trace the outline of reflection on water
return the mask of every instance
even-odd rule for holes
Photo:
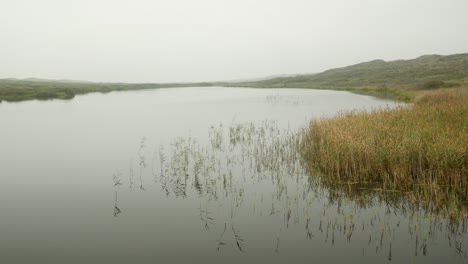
[[[270,263],[388,263],[390,258],[393,263],[467,263],[468,240],[466,219],[452,222],[434,215],[401,196],[377,191],[362,190],[346,184],[339,188],[329,188],[316,177],[307,177],[295,148],[301,138],[295,132],[312,117],[329,116],[345,110],[393,106],[391,102],[344,92],[317,90],[283,89],[246,89],[213,87],[163,89],[83,95],[67,101],[0,103],[1,136],[0,141],[0,212],[0,263]]]
[[[318,177],[307,177],[298,152],[301,134],[287,129],[281,129],[272,119],[258,123],[251,122],[213,125],[208,128],[208,137],[200,143],[193,137],[176,137],[168,147],[161,145],[150,154],[152,183],[168,198],[197,200],[199,204],[198,210],[201,227],[200,232],[219,232],[217,238],[212,241],[213,248],[219,253],[229,247],[247,254],[251,252],[250,248],[257,248],[255,239],[249,241],[235,223],[249,219],[268,217],[276,220],[274,225],[268,224],[269,232],[276,234],[270,252],[277,255],[281,255],[282,237],[292,235],[300,242],[314,241],[339,248],[345,246],[359,252],[361,256],[377,255],[381,261],[391,261],[398,255],[408,257],[413,261],[443,251],[449,251],[458,256],[456,260],[464,263],[467,259],[467,219],[446,220],[432,215],[417,204],[413,204],[398,195],[378,193],[362,195],[367,190],[360,190],[360,195],[352,195],[354,188],[348,187],[334,189],[323,185]],[[134,187],[133,164],[131,160],[128,176],[129,191],[146,191],[143,183],[147,165],[146,137],[143,137],[137,151],[139,188]],[[117,203],[118,192],[125,192],[122,173],[116,172],[114,176],[115,199],[114,216],[118,216],[122,212]],[[248,237],[256,237],[255,230],[250,230]],[[409,247],[400,247],[402,242]],[[301,252],[306,257],[310,252]],[[159,191],[151,187],[151,191]]]
[[[266,97],[266,101],[274,105],[281,104],[285,104],[296,105],[303,104],[306,102],[299,96],[286,96],[279,94],[281,93],[277,93],[275,94],[269,95]]]

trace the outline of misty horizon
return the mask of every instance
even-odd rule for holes
[[[468,27],[468,18],[463,14],[468,8],[468,2],[460,0],[448,1],[437,0],[425,1],[315,1],[239,1],[233,2],[206,0],[196,2],[184,0],[167,2],[157,1],[66,1],[48,0],[39,2],[27,1],[6,1],[0,11],[0,30],[2,34],[0,78],[36,78],[56,80],[60,79],[99,82],[144,83],[205,82],[247,80],[287,74],[292,75],[318,73],[329,69],[343,67],[377,59],[388,61],[412,59],[423,55],[434,54],[447,55],[467,52],[468,36],[460,33],[460,29]]]
[[[236,82],[251,81],[271,79],[275,78],[284,77],[290,77],[304,75],[312,75],[322,73],[329,70],[337,69],[346,67],[377,60],[381,60],[376,58],[376,59],[368,61],[356,63],[352,64],[324,70],[319,72],[307,73],[287,73],[274,75],[253,77],[251,78],[244,78],[225,80],[214,80],[196,81],[174,82],[163,82],[166,83],[205,83],[228,82]],[[46,81],[67,82],[102,83],[115,83],[136,84],[140,84],[144,82],[123,82],[101,81],[80,80],[72,79],[63,79],[65,78],[58,79],[40,78],[42,77],[33,76],[32,77],[20,78],[11,77],[1,78],[0,79],[22,80],[33,81]],[[415,59],[424,56],[439,56],[458,55],[456,54],[424,54],[412,59]],[[400,61],[404,59],[388,60],[382,60],[386,62]],[[457,53],[460,54],[466,54],[464,53]],[[151,82],[145,82],[148,83],[153,83]]]

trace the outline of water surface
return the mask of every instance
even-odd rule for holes
[[[0,104],[1,135],[0,140],[0,211],[0,263],[163,263],[167,262],[190,263],[283,263],[287,262],[410,263],[467,263],[468,240],[466,222],[452,223],[445,219],[427,216],[423,210],[402,205],[388,204],[377,199],[365,202],[338,198],[318,182],[317,177],[306,175],[294,147],[298,139],[297,131],[312,118],[331,116],[341,111],[396,106],[392,102],[345,92],[291,89],[249,89],[211,87],[207,88],[179,88],[83,95],[69,101],[34,101]]]

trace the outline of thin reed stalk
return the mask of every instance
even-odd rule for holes
[[[412,106],[402,106],[395,109],[381,109],[369,112],[357,111],[342,113],[333,118],[316,120],[312,120],[309,127],[304,131],[300,150],[308,170],[323,174],[324,181],[330,184],[357,183],[384,190],[393,190],[411,193],[415,200],[428,204],[434,204],[453,213],[457,213],[454,204],[462,205],[468,202],[468,88],[435,91],[427,94]]]

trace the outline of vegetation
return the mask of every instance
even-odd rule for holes
[[[169,144],[155,148],[153,153],[145,151],[147,142],[151,146],[151,141],[143,137],[138,146],[138,151],[132,151],[134,158],[113,174],[114,198],[114,216],[118,217],[122,212],[127,213],[126,207],[119,208],[117,193],[135,191],[143,192],[160,191],[168,197],[199,201],[191,204],[198,207],[201,229],[220,233],[214,245],[218,252],[229,248],[243,252],[255,251],[254,240],[246,240],[260,233],[245,234],[238,223],[255,215],[261,224],[266,217],[274,224],[268,225],[268,232],[276,235],[275,243],[270,243],[271,251],[281,254],[285,231],[297,240],[306,239],[341,248],[344,244],[361,252],[365,251],[392,260],[392,243],[404,243],[414,249],[414,257],[428,255],[436,243],[438,253],[443,247],[463,259],[466,251],[461,242],[467,231],[467,220],[460,218],[442,219],[433,216],[431,210],[421,210],[420,205],[394,192],[384,194],[370,189],[352,192],[338,184],[324,186],[318,177],[308,177],[300,160],[299,146],[302,134],[280,127],[275,121],[265,120],[261,122],[247,122],[213,125],[209,129],[207,138],[177,137]],[[144,162],[139,162],[140,188],[134,186],[133,160],[150,161],[147,168]],[[444,236],[444,244],[437,239]],[[396,250],[393,254],[402,254],[400,250]]]
[[[382,60],[376,60],[358,64],[342,68],[333,69],[317,74],[299,75],[291,77],[282,77],[259,81],[249,82],[242,82],[227,84],[229,86],[269,88],[305,88],[322,89],[345,90],[357,93],[367,94],[398,99],[406,101],[411,101],[414,96],[414,91],[424,89],[432,89],[444,87],[453,87],[466,85],[468,78],[468,54],[456,54],[447,56],[435,55],[427,55],[411,60],[401,60],[386,62]]]
[[[34,79],[19,80],[13,79],[0,79],[0,101],[19,101],[36,99],[40,100],[53,99],[71,99],[76,95],[95,92],[99,92],[104,93],[114,91],[136,90],[162,88],[182,87],[205,86],[212,85],[208,83],[176,83],[156,84],[152,83],[136,84],[114,83],[101,83],[83,82],[61,81],[57,81]]]
[[[325,184],[334,185],[356,185],[362,188],[396,192],[405,192],[414,201],[422,201],[427,207],[431,206],[452,215],[466,214],[468,180],[468,88],[454,88],[428,92],[411,107],[404,106],[394,109],[383,109],[370,112],[357,111],[344,113],[330,119],[313,120],[305,131],[300,149],[308,170],[322,173]]]
[[[146,83],[139,84],[79,82],[66,80],[58,81],[35,79],[18,80],[14,79],[0,79],[0,101],[18,101],[36,99],[69,99],[79,94],[94,92],[102,92],[179,87],[212,86],[267,88],[305,88],[342,90],[405,101],[412,101],[416,91],[463,86],[468,86],[468,54],[457,54],[448,56],[434,55],[427,55],[411,60],[400,60],[388,62],[381,60],[376,60],[346,67],[328,70],[322,73],[290,76],[284,76],[254,81],[240,82],[168,83],[164,84]]]

